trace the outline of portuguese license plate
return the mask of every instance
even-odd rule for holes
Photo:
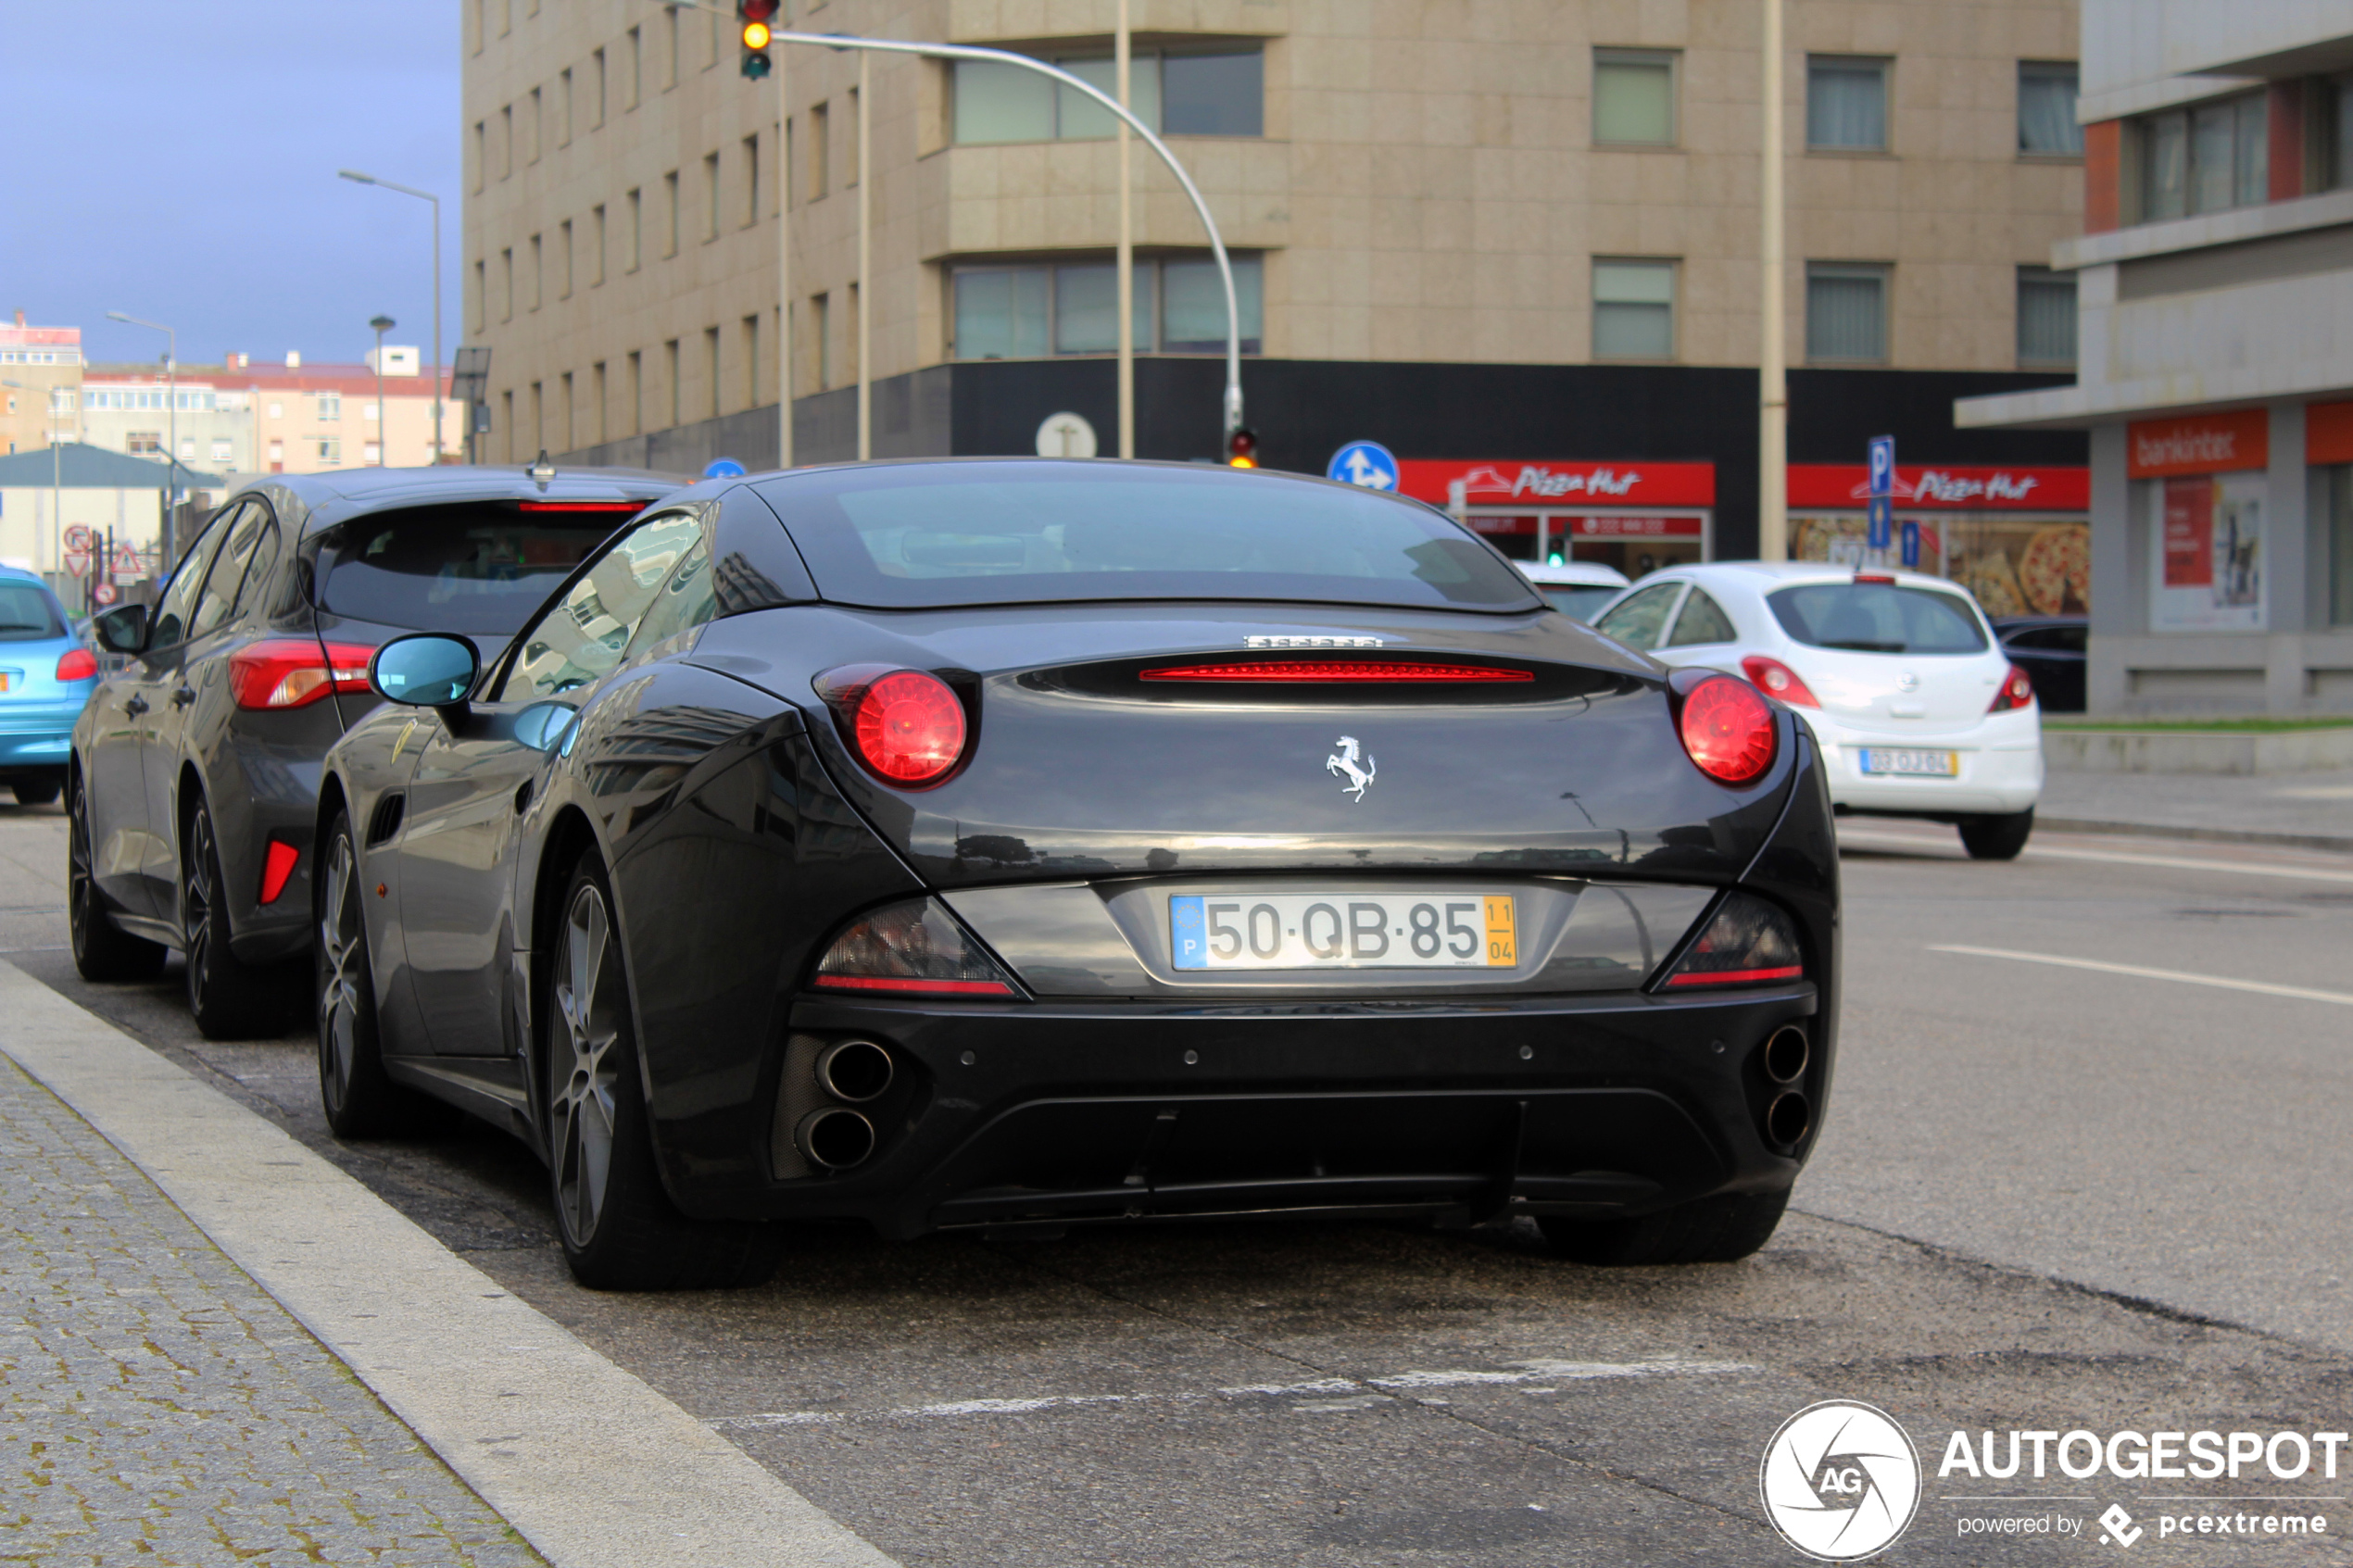
[[[1957,776],[1957,754],[1950,750],[1933,749],[1870,747],[1860,750],[1860,769],[1864,773],[1945,777]]]
[[[1473,891],[1171,896],[1172,962],[1178,971],[1297,971],[1413,968],[1508,968],[1517,965],[1516,914],[1514,896]]]

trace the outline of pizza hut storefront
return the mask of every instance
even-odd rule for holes
[[[1890,562],[1949,578],[1969,589],[1990,617],[2086,613],[2090,600],[2089,469],[2081,467],[2000,468],[1899,464],[1892,485],[1896,535]],[[1790,554],[1793,559],[1860,564],[1868,543],[1868,470],[1858,464],[1791,464],[1788,472]],[[1918,546],[1916,563],[1899,556],[1907,527]]]
[[[1633,580],[1661,568],[1712,558],[1715,466],[1702,462],[1624,462],[1402,459],[1399,487],[1406,494],[1450,510],[1513,559],[1541,560],[1552,557],[1606,564]]]

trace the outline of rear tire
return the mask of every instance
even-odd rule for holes
[[[47,805],[57,800],[63,789],[62,773],[48,773],[15,779],[11,784],[14,798],[22,806]]]
[[[283,987],[276,972],[247,964],[235,956],[224,900],[225,888],[208,803],[198,799],[182,852],[181,906],[188,1000],[197,1030],[208,1039],[233,1041],[275,1032],[283,1018]]]
[[[1726,1195],[1695,1200],[1636,1219],[1580,1221],[1554,1217],[1540,1218],[1540,1227],[1556,1253],[1574,1261],[1603,1266],[1648,1266],[1734,1261],[1755,1253],[1770,1238],[1787,1207],[1789,1190]]]
[[[69,919],[71,948],[78,972],[86,982],[100,983],[151,981],[162,969],[169,950],[161,944],[124,933],[114,924],[94,879],[89,798],[86,786],[77,778],[69,808]]]
[[[775,1226],[691,1219],[678,1210],[663,1190],[640,1085],[630,989],[607,873],[593,849],[576,866],[560,906],[543,1025],[552,1188],[564,1257],[576,1281],[590,1288],[626,1291],[724,1288],[761,1284],[774,1272],[780,1239]]]
[[[347,815],[340,811],[331,826],[325,874],[319,883],[316,952],[318,1047],[322,1106],[331,1130],[341,1139],[426,1135],[446,1130],[455,1114],[436,1099],[393,1082],[384,1070],[357,849]]]
[[[1976,859],[2007,860],[2015,859],[2025,847],[2033,827],[2034,810],[2031,808],[2022,812],[1962,817],[1958,823],[1959,836],[1969,857]]]

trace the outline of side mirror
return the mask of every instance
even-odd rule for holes
[[[93,622],[93,633],[100,646],[112,654],[137,654],[144,647],[147,628],[148,606],[132,602],[99,614]]]
[[[567,740],[576,721],[577,710],[569,705],[551,701],[533,704],[515,715],[514,737],[518,744],[535,751],[547,752],[555,750]]]
[[[480,672],[479,657],[473,644],[463,638],[423,633],[397,638],[380,646],[369,663],[369,686],[385,701],[407,706],[443,708],[464,704]]]

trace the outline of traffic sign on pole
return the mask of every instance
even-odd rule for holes
[[[1901,526],[1901,562],[1906,570],[1917,570],[1920,563],[1922,542],[1920,525],[1917,521],[1907,520]]]
[[[1892,434],[1871,438],[1869,444],[1869,495],[1874,497],[1893,496],[1895,462],[1895,442]]]
[[[1885,551],[1891,544],[1892,527],[1892,501],[1887,495],[1874,495],[1869,498],[1868,516],[1868,546],[1874,551]]]
[[[1398,487],[1400,470],[1397,459],[1385,445],[1370,440],[1357,440],[1346,444],[1335,453],[1327,465],[1327,478],[1367,488],[1393,493]]]

